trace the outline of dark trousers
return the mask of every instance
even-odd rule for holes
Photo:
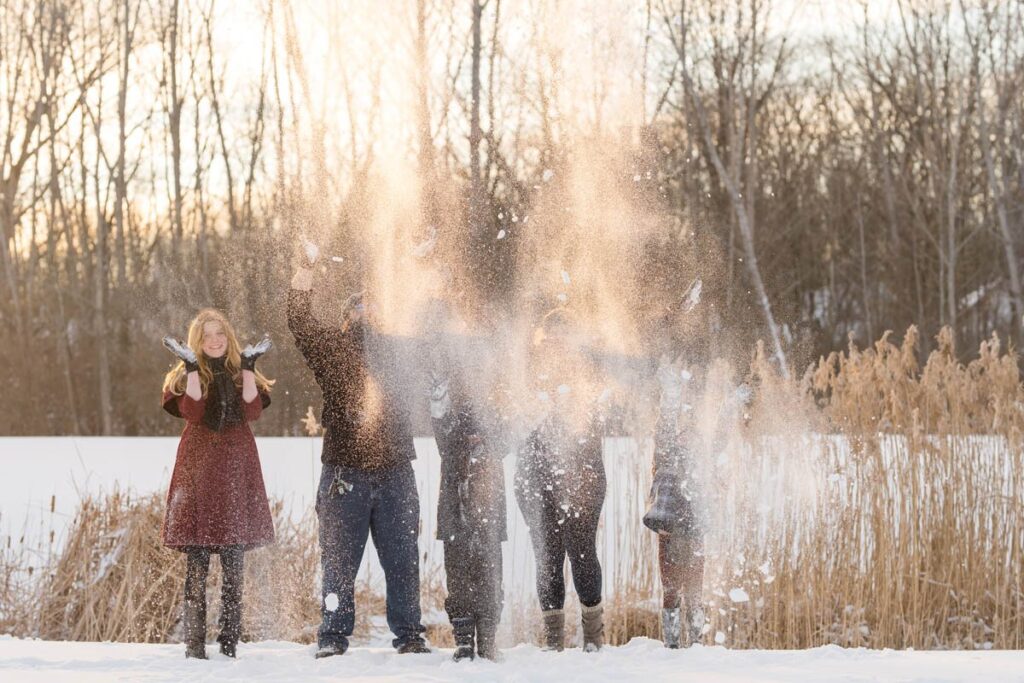
[[[584,511],[562,510],[551,497],[542,496],[541,500],[527,505],[521,497],[520,504],[530,528],[530,536],[536,560],[537,570],[537,590],[542,610],[563,609],[565,597],[564,559],[568,556],[575,588],[582,606],[595,606],[601,602],[602,582],[602,571],[596,550],[596,536],[603,501],[598,501],[595,506],[589,506]]]
[[[406,462],[395,467],[379,470],[363,470],[337,465],[324,464],[317,497],[322,576],[322,622],[318,632],[319,645],[346,644],[353,631],[355,618],[354,589],[356,576],[364,553],[367,537],[371,535],[385,576],[387,624],[396,637],[393,642],[396,647],[408,640],[416,638],[425,630],[421,623],[418,544],[419,504],[412,463]]]
[[[700,605],[701,592],[703,587],[704,565],[704,541],[702,532],[692,527],[682,527],[672,532],[658,535],[658,555],[663,593],[663,608],[672,609],[680,606],[684,598],[688,609],[692,609]]]
[[[220,555],[222,574],[221,609],[219,642],[237,644],[241,635],[241,607],[244,573],[244,551],[240,546],[222,548],[192,547],[187,549],[187,567],[185,583],[185,608],[194,610],[197,616],[196,625],[200,630],[200,634],[205,641],[206,605],[206,585],[209,569],[211,554],[216,553]]]
[[[445,601],[445,608],[450,621],[471,617],[478,623],[490,623],[495,627],[500,619],[503,603],[502,566],[502,549],[500,540],[495,534],[488,538],[478,535],[467,536],[463,539],[444,542],[444,558],[448,596]]]

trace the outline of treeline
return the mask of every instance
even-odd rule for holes
[[[572,232],[551,231],[559,200],[604,208],[604,191],[581,191],[592,165],[602,167],[630,225],[648,215],[639,246],[624,241],[621,257],[654,292],[681,291],[699,275],[714,313],[707,325],[741,357],[763,338],[775,363],[795,375],[827,351],[917,324],[925,352],[942,325],[952,328],[968,354],[993,332],[1019,345],[1024,306],[1024,1],[910,1],[847,5],[824,17],[768,0],[653,0],[541,3],[506,0],[406,0],[381,13],[374,3],[271,1],[241,5],[210,0],[0,0],[0,359],[11,398],[0,418],[2,434],[160,434],[178,428],[158,410],[156,391],[169,359],[157,342],[163,334],[178,333],[202,304],[224,308],[246,338],[268,331],[280,343],[265,367],[281,381],[260,429],[266,434],[295,433],[317,395],[285,329],[283,307],[297,233],[305,232],[348,260],[370,262],[380,243],[439,243],[438,255],[464,254],[457,271],[487,308],[519,306],[541,259],[552,257],[543,240],[572,240],[576,260],[587,248],[587,221]]]

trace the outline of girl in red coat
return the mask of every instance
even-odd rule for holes
[[[190,324],[187,344],[167,336],[162,342],[180,361],[166,375],[163,387],[163,407],[168,413],[186,420],[169,489],[162,535],[165,546],[187,553],[183,624],[186,657],[206,659],[206,600],[205,589],[211,553],[220,555],[223,578],[219,643],[221,653],[234,658],[241,630],[241,606],[244,551],[273,541],[274,531],[254,438],[248,423],[257,419],[270,402],[269,393],[272,382],[255,369],[255,361],[271,347],[269,338],[241,350],[231,325],[220,312],[204,308]]]

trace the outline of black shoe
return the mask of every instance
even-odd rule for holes
[[[431,652],[421,637],[407,639],[395,648],[398,654],[422,654]]]
[[[232,658],[236,658],[236,652],[237,644],[233,642],[221,642],[220,647],[220,653],[225,656]]]
[[[473,660],[475,656],[474,634],[476,625],[474,618],[458,618],[452,619],[452,626],[455,645],[455,650],[453,656],[454,661],[460,661],[466,659]]]
[[[329,642],[327,643],[321,644],[315,654],[315,658],[318,659],[342,655],[347,651],[348,643],[346,642]]]
[[[193,659],[207,659],[206,648],[206,610],[205,601],[193,601],[186,599],[183,609],[183,640],[186,645],[186,658]]]

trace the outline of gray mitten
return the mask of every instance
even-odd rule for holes
[[[272,348],[272,343],[269,336],[265,336],[261,341],[254,345],[250,344],[245,347],[241,353],[241,369],[253,371],[255,367],[255,361]]]
[[[170,336],[167,336],[162,339],[163,346],[170,351],[184,363],[187,372],[197,371],[199,367],[197,357],[194,351],[185,343]]]

